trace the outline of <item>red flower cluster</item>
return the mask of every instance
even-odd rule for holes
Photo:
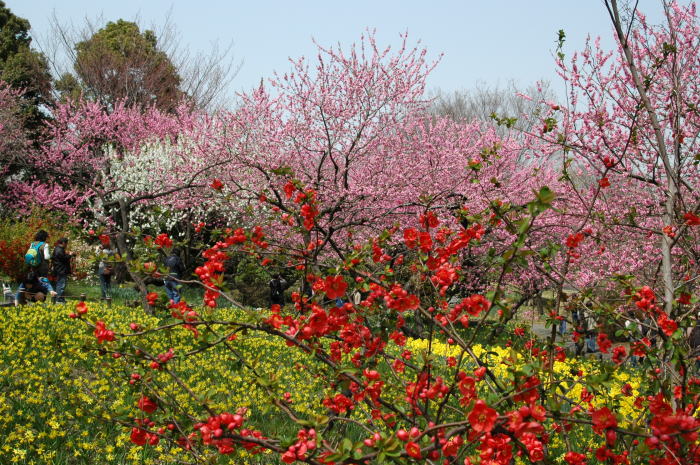
[[[348,287],[348,285],[345,280],[342,276],[329,276],[325,278],[325,279],[323,288],[328,298],[334,300],[342,297],[345,293]]]
[[[283,453],[281,457],[285,463],[290,464],[297,460],[305,460],[307,452],[316,449],[316,432],[314,429],[304,430],[303,429],[299,431],[297,436],[298,440]]]
[[[148,305],[153,306],[151,307],[155,306],[159,297],[159,294],[155,292],[149,292],[146,296],[146,298]]]
[[[160,233],[156,238],[154,242],[159,248],[169,248],[173,246],[173,242],[172,239],[170,239],[168,235],[164,233]]]
[[[213,190],[217,191],[221,191],[224,185],[222,181],[219,179],[215,179],[211,182],[210,186]]]
[[[407,454],[414,459],[419,460],[422,458],[420,445],[416,443],[417,442],[410,441],[406,443],[405,448]]]
[[[166,352],[158,355],[157,357],[158,361],[153,360],[149,366],[153,369],[160,369],[162,364],[166,363],[174,357],[174,350],[175,349],[171,348]]]
[[[296,186],[290,181],[289,181],[284,185],[283,189],[285,193],[286,198],[289,199],[291,198],[293,194],[296,190]]]
[[[586,465],[586,456],[587,455],[571,451],[570,451],[565,454],[564,460],[570,465]]]
[[[646,311],[651,311],[655,309],[656,298],[653,290],[648,286],[644,286],[635,294],[634,298],[636,301],[636,306],[640,309]]]
[[[399,285],[395,284],[390,289],[388,293],[382,293],[386,304],[388,308],[401,312],[417,309],[420,304],[420,300],[416,295],[410,294]]]
[[[657,318],[657,323],[666,336],[672,336],[678,328],[678,324],[674,320],[670,319],[666,313],[661,312]]]
[[[616,346],[613,350],[612,361],[618,365],[622,364],[625,360],[627,356],[627,352],[625,347],[623,346]]]
[[[566,240],[566,244],[568,248],[573,249],[578,247],[585,237],[583,233],[579,232],[578,233],[572,234],[568,236]]]
[[[592,427],[594,432],[601,435],[607,430],[613,428],[617,428],[617,419],[614,414],[610,411],[608,407],[603,407],[596,410],[591,411],[591,419],[593,423]]]
[[[609,353],[610,348],[612,347],[612,343],[609,338],[607,334],[602,332],[598,334],[596,341],[602,353]]]
[[[444,295],[449,287],[460,278],[457,273],[457,269],[448,263],[444,263],[436,270],[434,274],[431,278],[431,282],[440,290],[440,294]]]
[[[242,416],[245,414],[245,409],[241,409],[238,413],[232,414],[227,412],[217,415],[209,417],[206,422],[194,424],[194,429],[199,432],[203,443],[207,445],[215,446],[221,454],[226,455],[234,452],[234,442],[232,437],[225,437],[226,432],[240,429],[246,419]],[[252,432],[246,431],[244,435],[242,430],[240,435],[250,436]]]
[[[143,411],[149,414],[153,412],[158,408],[157,404],[153,400],[146,396],[142,396],[139,400],[137,404],[138,408]]]
[[[100,344],[101,343],[107,341],[115,341],[115,336],[113,331],[107,329],[105,323],[99,319],[95,324],[94,334]]]
[[[434,212],[430,211],[426,213],[420,215],[419,220],[421,225],[425,230],[438,227],[440,223],[437,217]]]
[[[506,465],[510,464],[513,458],[511,439],[507,434],[500,434],[492,435],[488,433],[481,438],[481,442],[479,446],[481,463],[492,465]],[[474,465],[470,459],[466,458],[463,465]]]
[[[417,246],[418,236],[418,231],[414,228],[408,228],[404,230],[404,240],[405,244],[409,249],[413,249]]]
[[[100,234],[98,238],[101,244],[105,247],[109,247],[110,243],[110,238],[108,235],[104,234]]]
[[[684,214],[684,218],[687,226],[699,226],[700,224],[700,217],[698,216],[692,212],[689,212]]]
[[[692,295],[688,293],[685,292],[681,292],[679,297],[677,300],[678,303],[684,305],[690,305],[691,303],[691,299]]]
[[[466,311],[470,316],[478,317],[483,312],[489,310],[491,303],[485,297],[479,294],[475,294],[466,298],[454,306],[453,310],[448,314],[452,322],[458,319],[463,311]],[[468,324],[468,319],[466,321]]]
[[[354,404],[352,400],[342,394],[337,394],[332,398],[325,398],[322,402],[324,406],[335,413],[340,414],[348,412],[354,408]]]
[[[133,427],[131,431],[130,438],[131,442],[137,445],[142,446],[146,444],[153,446],[157,445],[160,439],[157,434],[151,433],[144,429],[139,427]],[[142,426],[154,426],[153,422],[144,421],[145,424]],[[137,422],[141,422],[138,419]]]
[[[77,313],[70,313],[69,316],[71,318],[76,318],[80,315],[84,315],[88,312],[88,308],[86,303],[84,302],[80,302],[76,304],[76,309]]]

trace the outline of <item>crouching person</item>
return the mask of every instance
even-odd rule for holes
[[[56,293],[47,278],[43,277],[39,277],[35,271],[30,271],[25,278],[20,284],[15,299],[15,306],[23,305],[29,302],[43,302],[49,294],[52,298]]]

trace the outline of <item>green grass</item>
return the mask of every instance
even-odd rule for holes
[[[77,281],[70,280],[68,283],[65,294],[68,301],[77,301],[83,293],[88,301],[99,301],[101,298],[101,291],[99,283],[94,284],[87,280]],[[133,282],[127,282],[122,284],[112,283],[111,294],[113,304],[127,305],[135,301],[140,301],[141,297],[139,293],[135,288]],[[194,287],[182,286],[180,292],[183,299],[194,304],[200,303],[203,295],[203,290]],[[164,295],[165,291],[162,286],[149,285],[148,290]]]

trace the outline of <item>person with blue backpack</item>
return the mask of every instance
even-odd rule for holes
[[[36,275],[38,278],[47,278],[49,273],[49,266],[51,255],[47,241],[49,234],[44,230],[39,230],[35,235],[34,240],[31,244],[25,255],[25,262]]]

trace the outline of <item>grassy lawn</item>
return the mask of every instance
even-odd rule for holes
[[[66,296],[69,301],[79,299],[83,293],[88,301],[99,301],[101,298],[101,292],[99,283],[92,283],[88,280],[75,281],[71,280],[68,284],[66,290]],[[122,284],[112,283],[111,295],[113,304],[127,305],[135,301],[140,301],[141,297],[139,293],[135,288],[133,282],[127,282]],[[203,291],[195,287],[183,286],[180,289],[183,299],[194,304],[201,302]],[[148,290],[162,294],[165,292],[163,287],[150,285]]]

